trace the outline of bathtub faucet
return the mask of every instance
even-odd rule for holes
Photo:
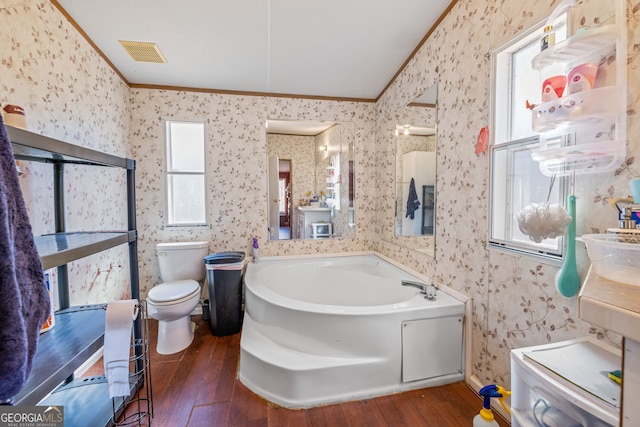
[[[407,280],[402,280],[401,284],[404,286],[410,286],[415,287],[421,290],[421,293],[425,295],[425,299],[432,301],[436,300],[436,292],[438,289],[436,285]]]

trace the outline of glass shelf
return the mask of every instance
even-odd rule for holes
[[[541,52],[532,59],[532,66],[534,70],[541,70],[551,65],[562,63],[578,62],[582,59],[588,58],[615,48],[617,33],[617,29],[615,25],[604,25],[588,30],[580,31],[573,36],[564,41],[550,47]]]

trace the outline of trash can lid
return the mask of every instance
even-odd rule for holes
[[[226,251],[224,252],[218,252],[205,256],[204,259],[205,264],[225,264],[238,263],[244,261],[245,257],[245,253],[238,251]]]

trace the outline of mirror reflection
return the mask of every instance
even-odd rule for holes
[[[382,228],[382,239],[435,257],[435,237],[437,180],[436,167],[437,139],[437,85],[434,85],[407,105],[397,109],[382,122],[381,130],[393,148],[388,153],[393,153],[395,166],[393,189],[395,196],[393,202],[393,212],[388,217],[389,225]]]
[[[408,236],[433,235],[435,228],[435,200],[436,166],[435,127],[421,126],[406,123],[396,125],[396,223],[395,228],[396,236]]]
[[[352,123],[345,123],[321,121],[300,121],[271,119],[267,121],[266,131],[268,163],[268,223],[270,240],[309,239],[326,239],[340,237],[354,237],[355,227],[353,147],[354,127]]]

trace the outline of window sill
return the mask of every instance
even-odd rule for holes
[[[497,252],[501,254],[516,257],[522,257],[529,258],[550,266],[561,267],[563,263],[563,257],[540,253],[535,253],[501,245],[496,243],[488,243],[488,250],[491,252]]]
[[[165,224],[164,229],[186,228],[211,228],[211,225],[207,224]]]

